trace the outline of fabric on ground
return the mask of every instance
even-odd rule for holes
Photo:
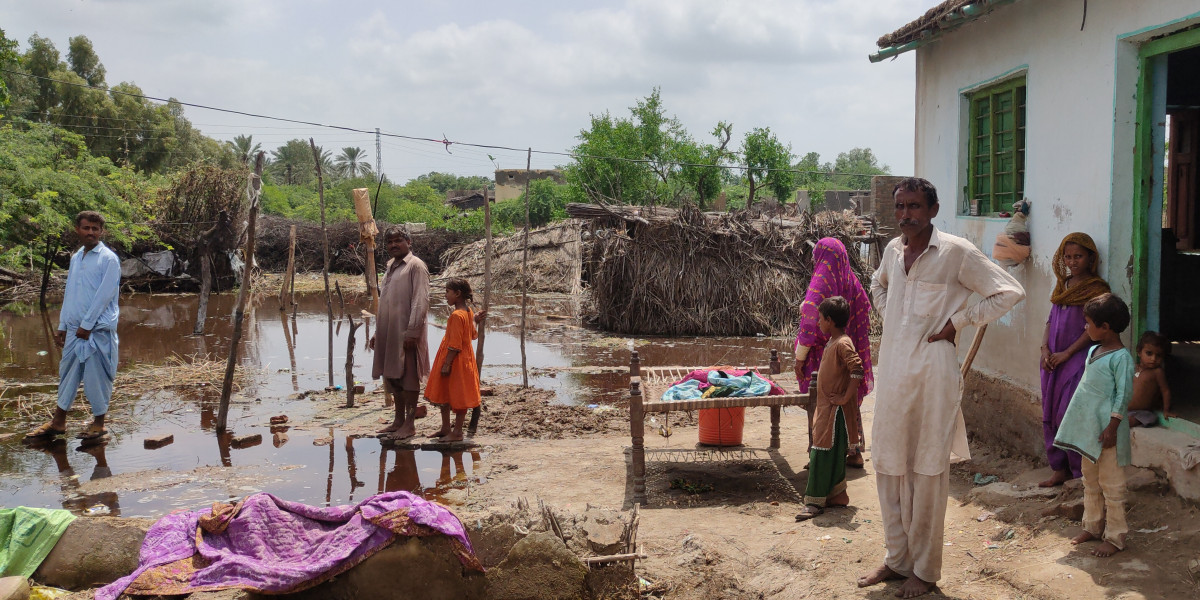
[[[212,511],[171,513],[154,524],[145,536],[136,572],[97,591],[95,600],[115,600],[123,593],[131,595],[172,595],[236,588],[269,594],[291,593],[312,587],[346,571],[388,545],[398,536],[425,536],[440,534],[450,537],[457,556],[465,567],[483,572],[462,524],[450,510],[405,491],[379,494],[354,505],[321,508],[285,501],[265,492],[249,496],[238,505],[215,503]]]
[[[35,572],[45,558],[52,550],[68,526],[76,517],[68,511],[59,509],[48,509],[21,507],[0,510],[0,577],[17,576],[28,578]]]

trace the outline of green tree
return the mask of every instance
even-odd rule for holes
[[[275,182],[287,185],[304,185],[315,181],[315,166],[312,151],[307,140],[293,139],[271,152],[270,173]]]
[[[253,142],[253,135],[238,135],[231,141],[226,141],[226,146],[232,151],[239,162],[249,167],[252,166],[255,157],[261,150],[261,144]]]
[[[680,163],[694,162],[703,163],[710,154],[716,155],[715,149],[700,148],[676,118],[666,116],[659,89],[655,88],[649,96],[636,102],[630,109],[630,118],[617,118],[606,112],[600,115],[592,115],[590,128],[579,133],[580,143],[574,148],[575,162],[567,167],[565,174],[575,196],[593,201],[632,204],[677,204],[694,192],[701,201],[711,188],[703,184],[707,177],[703,168],[685,173]],[[721,138],[722,123],[717,129],[717,138]]]
[[[448,173],[431,172],[417,176],[416,180],[426,183],[433,189],[444,196],[449,190],[476,190],[494,187],[493,180],[483,176],[461,176]]]
[[[22,254],[42,255],[46,241],[70,231],[74,215],[83,210],[99,210],[111,223],[108,230],[111,243],[127,246],[138,240],[153,237],[148,227],[139,223],[150,220],[145,208],[151,206],[155,193],[155,181],[138,175],[132,169],[116,167],[108,158],[92,156],[87,150],[83,137],[72,132],[47,125],[20,120],[0,127],[0,263],[20,263]]]
[[[841,189],[860,190],[866,190],[870,188],[872,175],[890,174],[890,168],[886,165],[881,164],[870,148],[854,148],[848,151],[840,153],[834,163],[832,170],[836,173],[834,177],[836,185]]]
[[[721,189],[723,169],[721,165],[734,154],[726,148],[732,137],[732,125],[722,121],[713,129],[712,134],[717,140],[718,144],[706,144],[702,146],[693,144],[679,147],[678,155],[683,165],[680,169],[680,176],[693,191],[697,205],[703,209],[708,207],[710,201],[717,197]]]
[[[65,65],[60,60],[59,52],[51,40],[34,34],[28,39],[30,47],[24,55],[23,60],[24,65],[30,75],[37,76],[31,109],[34,114],[30,116],[32,120],[45,121],[50,109],[58,105],[59,100],[55,84],[49,79],[57,72],[65,69]]]
[[[106,72],[104,67],[96,53],[90,40],[83,34],[69,39],[68,62],[70,70],[85,80],[88,85],[95,86],[104,86]]]
[[[338,155],[334,161],[335,167],[339,175],[343,177],[353,178],[366,175],[372,172],[372,168],[366,158],[366,152],[360,148],[356,147],[344,147],[340,155]]]
[[[19,67],[20,57],[17,51],[19,46],[15,40],[11,40],[6,37],[3,29],[0,29],[0,69],[11,70]],[[7,83],[8,73],[0,73],[0,108],[6,107],[10,104],[11,100],[10,92]]]
[[[746,134],[741,149],[745,177],[748,188],[747,206],[752,206],[758,191],[764,188],[770,191],[781,204],[786,203],[793,190],[795,175],[791,170],[791,161],[793,157],[790,145],[785,145],[780,142],[769,128],[756,128]]]

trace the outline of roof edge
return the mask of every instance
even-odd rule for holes
[[[876,63],[918,48],[938,39],[944,34],[989,14],[1000,7],[1017,2],[1019,0],[976,0],[950,9],[921,25],[924,18],[914,21],[881,39],[884,43],[893,42],[885,46],[881,45],[880,50],[868,56],[870,62]],[[903,40],[896,44],[897,38]],[[926,17],[931,16],[927,12]]]

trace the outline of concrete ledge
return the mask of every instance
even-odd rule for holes
[[[1177,495],[1191,501],[1200,501],[1200,464],[1200,440],[1178,431],[1158,427],[1154,428],[1131,428],[1132,464],[1139,467],[1150,468],[1162,471]]]

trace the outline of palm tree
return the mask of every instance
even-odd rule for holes
[[[226,141],[226,145],[231,149],[243,164],[250,166],[254,158],[261,150],[261,144],[253,142],[253,135],[238,135],[231,141]]]
[[[366,160],[366,153],[363,149],[356,147],[344,147],[341,154],[335,158],[335,162],[338,172],[341,176],[351,178],[368,175],[372,172],[372,168]]]

